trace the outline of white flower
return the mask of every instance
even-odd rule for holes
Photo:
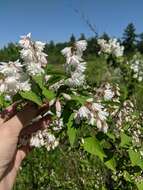
[[[13,95],[17,93],[18,91],[22,90],[26,91],[31,89],[28,78],[25,73],[24,73],[22,64],[18,60],[14,62],[9,61],[11,62],[5,63],[1,63],[0,68],[0,73],[3,74],[3,80],[1,81],[0,88],[0,92],[3,93],[8,93],[8,95]]]
[[[5,93],[7,91],[7,87],[5,83],[1,83],[0,86],[0,93]]]
[[[34,57],[32,49],[23,49],[19,52],[21,53],[21,58],[25,60],[27,62],[29,62],[35,60],[35,57]],[[26,65],[26,64],[25,63],[25,65]]]
[[[79,118],[81,120],[85,118],[85,119],[89,119],[88,118],[90,114],[90,112],[88,108],[84,106],[82,106],[78,111],[76,115],[75,114],[75,119],[77,116],[77,120]]]
[[[41,131],[41,130],[38,131],[33,134],[30,140],[30,146],[32,146],[40,148],[40,147],[45,146],[49,152],[51,149],[55,149],[57,147],[59,143],[57,139],[56,139],[54,135],[47,131],[47,129],[45,129]]]
[[[107,41],[103,39],[98,39],[98,44],[100,45],[101,51],[98,53],[102,53],[101,52],[114,55],[115,57],[119,57],[123,55],[124,51],[124,46],[121,46],[119,42],[118,43],[117,39],[111,39],[108,41]]]
[[[106,120],[108,115],[109,115],[106,111],[100,110],[98,113],[98,115],[101,121],[102,120]]]
[[[67,75],[68,73],[69,78],[65,80],[65,84],[70,86],[71,87],[77,87],[83,85],[85,82],[85,76],[84,72],[86,68],[86,62],[83,62],[82,55],[83,51],[85,51],[87,44],[88,43],[84,40],[79,41],[75,42],[75,44],[74,48],[70,47],[65,48],[61,51],[64,56],[66,57],[66,61],[65,68]]]
[[[67,79],[66,82],[69,86],[74,87],[80,86],[84,84],[85,80],[85,75],[84,75],[81,73],[76,72],[72,74],[71,78]]]
[[[92,109],[95,111],[100,111],[104,108],[101,104],[97,103],[93,103],[92,105]]]
[[[115,93],[110,89],[106,89],[104,92],[104,99],[106,100],[110,100],[114,97]]]
[[[96,121],[96,120],[93,113],[90,113],[89,116],[89,124],[93,126],[95,125]]]
[[[101,132],[102,131],[105,133],[107,133],[108,129],[108,126],[106,122],[104,122],[102,126]]]
[[[72,56],[71,47],[67,47],[65,48],[60,52],[66,57],[68,57]]]
[[[61,115],[61,104],[59,100],[56,100],[55,106],[56,108],[56,113],[57,117],[59,117],[60,119]]]
[[[19,83],[16,77],[12,76],[11,77],[7,77],[4,82],[5,82],[5,83],[8,93],[14,94],[18,92],[19,88]]]
[[[67,100],[71,100],[71,96],[69,94],[63,93],[62,92],[63,97]]]
[[[10,95],[5,95],[5,97],[4,97],[6,101],[12,101],[12,99]]]
[[[45,75],[45,81],[48,82],[51,77],[51,75]]]
[[[46,136],[47,136],[45,144],[45,146],[49,152],[51,149],[54,149],[58,146],[59,142],[60,141],[56,140],[55,136],[52,134],[51,133],[47,133]]]
[[[40,61],[41,65],[41,66],[45,67],[47,64],[47,59],[46,58],[47,56],[48,55],[42,52],[36,52],[36,56],[39,63]]]
[[[99,119],[96,120],[96,125],[99,130],[101,131],[102,129],[102,121]]]
[[[21,41],[20,39],[19,44],[22,45],[20,46],[24,48],[28,48],[30,44],[31,33],[29,33],[25,36],[21,36]]]
[[[31,140],[30,141],[30,146],[35,147],[41,148],[39,147],[41,147],[43,143],[41,143],[41,138],[40,140],[38,136],[32,136]]]
[[[0,73],[1,73],[6,76],[9,76],[16,75],[20,72],[22,71],[22,65],[19,61],[18,59],[17,61],[13,62],[11,62],[11,61],[7,63],[3,62],[0,63]]]
[[[19,89],[22,91],[30,91],[31,89],[31,83],[30,85],[29,80],[26,80],[28,81],[21,82],[19,86]]]
[[[131,70],[132,68],[133,74],[133,78],[137,79],[140,83],[143,79],[143,64],[142,57],[138,55],[135,55],[131,61],[129,62],[130,66]]]
[[[93,98],[90,98],[85,101],[89,102],[93,102]]]
[[[62,129],[63,125],[63,118],[59,118],[61,119],[54,120],[52,124],[54,126],[53,129],[54,131],[58,131]]]
[[[45,43],[44,43],[40,41],[35,41],[35,45],[34,43],[36,49],[39,51],[43,51],[44,47],[45,47]]]
[[[64,86],[64,79],[61,79],[61,80],[57,82],[52,85],[51,85],[49,89],[51,89],[55,91],[57,91],[63,84]]]
[[[109,114],[105,111],[103,110],[104,108],[101,104],[97,103],[93,103],[92,106],[92,108],[95,112],[96,110],[99,118],[99,119],[103,121],[103,120],[107,120],[106,119]]]
[[[21,55],[21,56],[24,61],[24,66],[25,66],[27,70],[29,75],[35,75],[39,74],[44,73],[43,66],[44,68],[47,64],[47,54],[44,53],[43,50],[45,46],[45,43],[38,41],[34,42],[30,39],[29,35],[28,38],[26,35],[26,37],[24,36],[23,38],[24,42],[29,43],[29,44],[25,46],[26,45],[22,46],[24,48],[20,51]]]
[[[29,74],[34,76],[35,75],[39,74],[44,73],[43,67],[42,69],[41,66],[39,63],[31,62],[28,64],[27,62],[27,70]]]
[[[77,50],[81,52],[86,50],[87,46],[87,41],[85,40],[81,40],[79,41],[78,41],[75,43]]]
[[[81,62],[78,66],[76,70],[76,72],[83,73],[86,69],[86,62]]]

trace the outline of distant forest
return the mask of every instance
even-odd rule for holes
[[[94,54],[94,55],[98,53],[99,47],[97,43],[97,39],[100,38],[102,38],[109,41],[110,37],[107,33],[102,33],[104,34],[100,35],[95,32],[94,33],[93,37],[87,38],[86,37],[84,34],[81,34],[80,38],[76,39],[76,37],[72,34],[68,42],[54,43],[54,41],[50,41],[45,47],[45,53],[49,54],[48,58],[52,64],[58,64],[63,63],[63,56],[61,56],[60,51],[67,46],[68,46],[74,43],[74,41],[79,40],[87,40],[88,44],[88,48],[87,49],[86,54],[90,55]],[[136,52],[141,52],[139,53],[143,54],[143,32],[139,34],[136,33],[136,28],[134,24],[133,23],[129,23],[123,32],[122,38],[118,39],[121,44],[124,45],[125,49],[125,55],[127,55],[132,54]],[[0,49],[0,61],[10,61],[8,60],[14,61],[20,58],[19,53],[20,48],[18,44],[14,43],[9,43],[8,45]]]

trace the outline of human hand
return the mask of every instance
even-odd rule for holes
[[[16,113],[16,106],[14,105],[7,109],[7,114],[1,114],[0,121],[0,190],[11,190],[13,185],[22,161],[30,150],[30,147],[27,145],[17,149],[17,145],[19,138],[20,134],[30,134],[41,128],[46,127],[44,126],[48,123],[47,122],[46,118],[42,119],[35,123],[30,125],[28,125],[33,118],[36,117],[39,111],[35,106],[30,105],[26,105],[23,111]],[[7,118],[7,115],[9,115],[9,118]]]

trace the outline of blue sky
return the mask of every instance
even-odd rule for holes
[[[88,37],[92,36],[93,34],[88,27],[80,15],[75,12],[75,9],[79,10],[91,23],[96,25],[96,31],[100,34],[106,31],[110,36],[114,36],[118,37],[122,36],[123,30],[129,22],[133,22],[136,26],[137,32],[143,32],[143,0],[0,0],[0,47],[7,44],[9,42],[15,42],[19,40],[19,36],[27,33],[32,31],[33,38],[36,39],[48,42],[53,39],[56,42],[64,41],[68,40],[72,33],[79,37],[80,34],[83,33]]]

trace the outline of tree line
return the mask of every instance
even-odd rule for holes
[[[88,48],[86,53],[89,55],[96,54],[98,53],[99,47],[97,41],[98,38],[102,38],[109,41],[110,37],[107,33],[103,33],[102,35],[98,35],[97,32],[93,37],[87,38],[86,37],[84,34],[81,34],[80,38],[76,39],[76,37],[72,34],[68,42],[54,43],[54,41],[50,41],[45,47],[45,54],[46,52],[49,56],[49,59],[51,63],[56,64],[63,62],[63,56],[61,56],[60,51],[67,46],[69,46],[75,42],[73,41],[80,40],[87,40],[88,44]],[[139,34],[136,33],[136,28],[134,24],[130,22],[124,30],[122,38],[118,39],[123,46],[124,44],[125,50],[125,55],[132,54],[136,52],[137,51],[143,54],[143,32]],[[9,60],[13,61],[20,58],[19,49],[20,49],[17,43],[9,43],[8,45],[0,49],[0,61],[9,61]]]

